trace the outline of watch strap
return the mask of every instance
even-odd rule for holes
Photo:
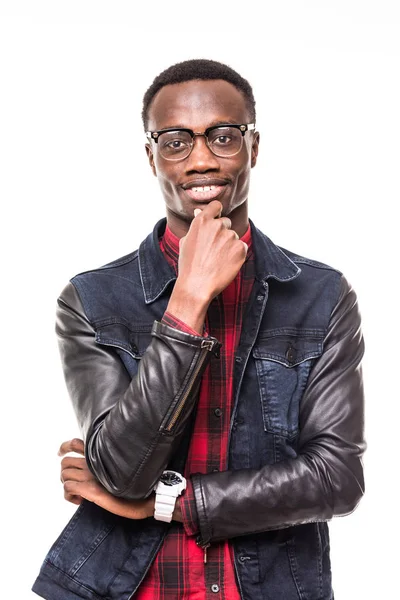
[[[171,522],[173,513],[174,512],[177,496],[157,493],[156,495],[155,504],[154,518],[166,522]]]

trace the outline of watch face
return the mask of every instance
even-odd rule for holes
[[[164,484],[168,486],[172,486],[180,484],[182,481],[181,477],[175,473],[171,471],[164,472],[160,478],[160,481]]]

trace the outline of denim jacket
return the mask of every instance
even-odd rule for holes
[[[234,564],[240,595],[245,600],[332,600],[328,522],[333,516],[350,514],[357,506],[364,491],[362,457],[365,452],[361,363],[364,348],[356,295],[342,274],[333,268],[279,248],[251,222],[256,275],[246,312],[234,366],[234,405],[230,427],[228,463],[225,471],[192,475],[200,533],[197,542],[203,546],[229,538],[234,548]],[[74,276],[59,298],[57,328],[66,381],[85,441],[86,461],[100,482],[114,495],[132,499],[147,498],[165,467],[183,471],[202,373],[211,360],[218,360],[218,339],[192,336],[161,323],[176,277],[158,247],[167,221],[163,218],[136,251],[103,267]],[[48,553],[32,590],[48,600],[127,600],[134,597],[160,547],[170,525],[150,518],[136,521],[118,517],[84,500]]]

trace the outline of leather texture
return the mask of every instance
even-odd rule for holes
[[[364,492],[362,457],[366,447],[364,436],[364,400],[362,376],[360,363],[364,352],[364,344],[361,332],[360,316],[354,291],[342,275],[340,296],[331,316],[327,334],[324,341],[324,351],[311,370],[299,410],[299,431],[298,454],[295,458],[284,460],[257,470],[250,469],[220,472],[193,476],[201,533],[201,544],[232,537],[312,522],[329,520],[334,516],[341,516],[351,513],[356,507]]]
[[[246,309],[234,364],[234,393],[226,470],[192,476],[200,531],[199,544],[230,538],[239,590],[242,600],[333,600],[328,520],[354,511],[364,491],[362,456],[366,448],[364,437],[364,401],[361,367],[364,345],[355,293],[340,271],[277,246],[250,221],[255,257],[256,276]],[[167,222],[163,218],[134,252],[104,266],[75,276],[60,295],[57,314],[57,331],[67,385],[84,438],[89,467],[107,489],[117,496],[136,499],[147,497],[164,469],[168,468],[183,473],[195,414],[200,377],[207,364],[217,369],[219,342],[209,338],[210,348],[202,347],[203,338],[177,331],[161,323],[177,275],[160,252],[159,242]],[[138,520],[124,519],[84,501],[51,547],[32,589],[46,599],[130,600],[141,583],[171,525],[151,519]]]
[[[207,338],[208,347],[203,348],[204,338],[186,334],[157,321],[153,325],[151,342],[141,360],[136,377],[132,379],[123,364],[109,347],[95,343],[95,332],[85,315],[80,299],[73,285],[69,282],[58,300],[56,328],[66,383],[85,442],[85,453],[88,466],[104,487],[114,495],[130,499],[141,499],[151,494],[155,485],[180,443],[188,418],[196,404],[201,377],[213,351],[221,345],[215,338]],[[167,429],[182,398],[186,401],[172,430]]]

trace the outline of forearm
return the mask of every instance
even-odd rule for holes
[[[93,328],[85,316],[77,294],[71,285],[60,300],[57,316],[57,330],[66,381],[85,441],[85,450],[88,466],[105,488],[114,495],[132,499],[140,499],[149,495],[159,477],[177,448],[192,410],[195,405],[200,379],[209,359],[210,352],[219,345],[215,339],[192,336],[156,322],[153,329],[152,341],[140,361],[137,375],[131,380],[119,357],[110,348],[96,344]]]
[[[101,421],[99,425],[95,424],[89,434],[86,446],[87,457],[89,464],[96,474],[100,473],[112,493],[134,499],[142,498],[150,493],[178,446],[190,415],[194,407],[204,363],[208,360],[209,349],[201,347],[201,339],[188,341],[189,336],[156,322],[154,331],[155,337],[141,360],[137,374],[124,395]]]
[[[330,520],[334,516],[342,516],[350,513],[355,509],[364,492],[364,483],[360,461],[355,457],[353,467],[343,466],[342,470],[334,472],[331,465],[331,457],[310,450],[307,454],[297,458],[266,466],[259,470],[228,471],[201,476],[195,475],[192,480],[196,496],[202,544],[253,533],[283,528],[309,522]],[[332,474],[336,475],[336,479],[332,481]]]
[[[251,533],[277,529],[312,521],[326,521],[334,516],[348,514],[356,507],[364,491],[362,457],[366,447],[364,436],[364,402],[361,367],[364,346],[360,328],[360,321],[354,293],[344,280],[338,304],[332,314],[323,354],[312,368],[306,390],[300,403],[300,431],[297,457],[266,465],[258,470],[234,470],[203,475],[194,475],[192,479],[202,543]]]

